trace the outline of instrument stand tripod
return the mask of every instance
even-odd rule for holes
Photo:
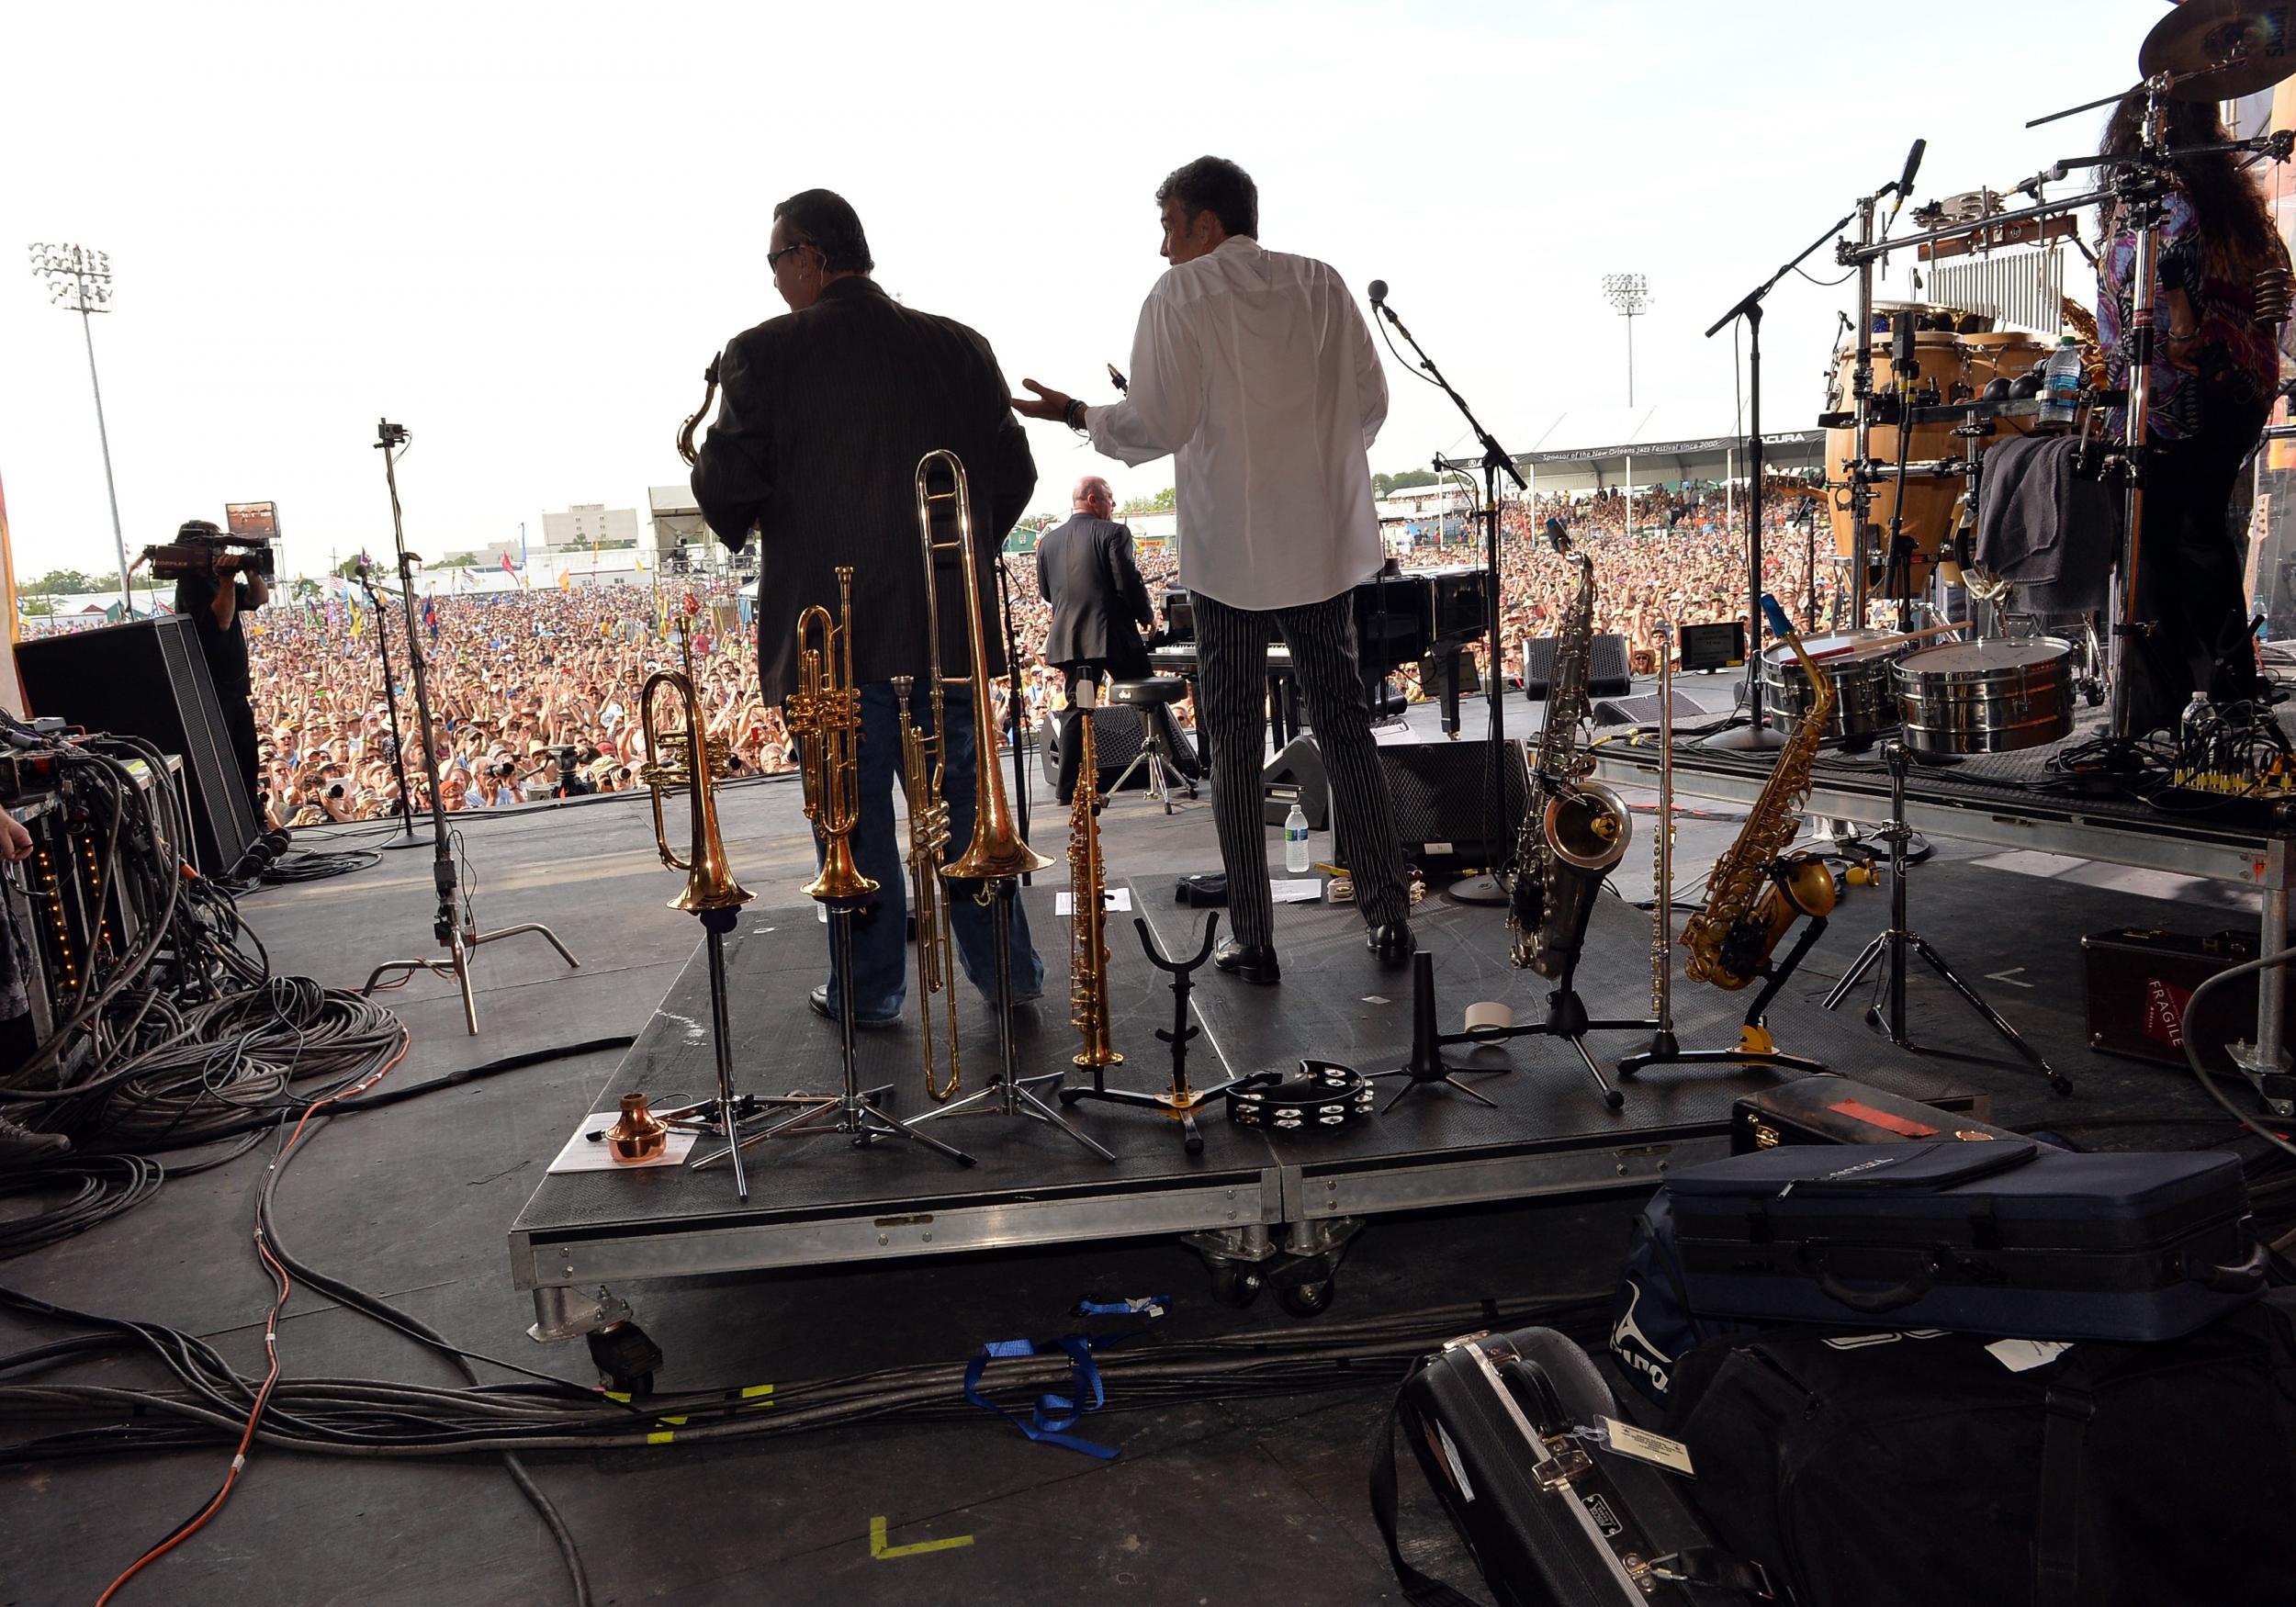
[[[742,1123],[763,1107],[818,1103],[804,1096],[758,1097],[736,1095],[733,1090],[723,938],[735,926],[738,911],[728,907],[697,912],[706,934],[717,1096],[658,1115],[665,1125],[717,1138],[726,1148],[690,1159],[691,1167],[697,1170],[729,1157],[739,1199],[746,1204],[751,1197],[739,1152]]]
[[[1908,1025],[1906,988],[1909,948],[2063,1096],[2073,1092],[2069,1079],[2056,1070],[1948,965],[1928,940],[1908,927],[1908,839],[1911,834],[1905,821],[1905,787],[1911,754],[1900,740],[1886,744],[1884,755],[1891,772],[1891,819],[1878,832],[1890,845],[1892,889],[1890,927],[1869,943],[1824,1001],[1826,1008],[1836,1010],[1873,966],[1887,960],[1887,1011],[1870,1005],[1865,1015],[1869,1026],[1881,1029],[1900,1048],[1914,1049]]]
[[[1608,1082],[1584,1040],[1591,1032],[1644,1030],[1659,1025],[1649,1019],[1592,1019],[1574,983],[1579,954],[1574,950],[1566,960],[1554,991],[1549,994],[1548,1016],[1543,1022],[1500,1028],[1469,1028],[1460,1034],[1445,1037],[1439,1041],[1497,1044],[1520,1037],[1541,1036],[1564,1039],[1574,1048],[1609,1109],[1622,1108],[1625,1096]]]
[[[858,1150],[884,1138],[906,1138],[969,1168],[976,1159],[892,1116],[882,1105],[891,1095],[891,1084],[864,1089],[860,1084],[853,994],[851,927],[859,907],[850,902],[825,902],[838,974],[838,1025],[843,1085],[837,1094],[797,1094],[741,1102],[747,1105],[797,1106],[803,1107],[758,1131],[742,1133],[726,1149],[693,1158],[688,1164],[699,1171],[730,1157],[740,1179],[739,1151],[762,1141],[834,1133],[848,1136]],[[731,1100],[729,1073],[726,1069],[722,995],[715,993],[719,975],[713,970],[714,1006],[718,1013],[721,1098]],[[719,961],[718,937],[714,931],[711,939],[713,967]]]
[[[1203,938],[1193,960],[1166,960],[1145,920],[1131,918],[1151,965],[1171,978],[1171,1028],[1155,1028],[1156,1040],[1171,1046],[1171,1087],[1163,1093],[1142,1093],[1135,1088],[1110,1088],[1106,1068],[1095,1065],[1092,1088],[1061,1088],[1061,1105],[1073,1105],[1079,1100],[1106,1100],[1111,1105],[1128,1105],[1142,1111],[1161,1111],[1180,1125],[1180,1146],[1191,1155],[1203,1155],[1203,1129],[1197,1128],[1197,1112],[1253,1077],[1234,1077],[1209,1088],[1192,1088],[1187,1081],[1187,1046],[1192,1038],[1202,1038],[1203,1030],[1187,1020],[1187,997],[1197,984],[1197,972],[1212,955],[1212,935],[1220,931],[1220,911],[1203,918]]]
[[[1201,1154],[1205,1143],[1195,1113],[1252,1077],[1238,1077],[1201,1090],[1191,1086],[1187,1076],[1187,1045],[1202,1031],[1187,1018],[1193,974],[1211,955],[1219,916],[1215,910],[1208,916],[1199,947],[1191,960],[1176,962],[1167,958],[1157,944],[1145,919],[1135,917],[1135,927],[1149,962],[1173,978],[1170,988],[1175,999],[1173,1027],[1155,1030],[1156,1039],[1171,1046],[1171,1083],[1168,1090],[1155,1093],[1107,1087],[1104,1067],[1093,1067],[1093,1084],[1088,1087],[1063,1087],[1057,1096],[1062,1105],[1071,1107],[1084,1098],[1157,1111],[1181,1123],[1184,1150],[1190,1156]]]
[[[433,921],[434,938],[449,950],[450,960],[392,960],[376,967],[359,992],[369,996],[387,973],[423,972],[456,979],[469,1036],[478,1036],[478,1026],[470,972],[472,951],[480,945],[527,933],[541,934],[572,968],[580,963],[546,925],[527,922],[490,932],[478,932],[471,902],[458,892],[458,871],[445,819],[424,661],[419,642],[412,597],[413,556],[405,550],[400,506],[395,478],[395,464],[411,437],[405,427],[379,421],[377,448],[384,451],[411,672],[433,824],[433,881],[438,901]]]
[[[1784,960],[1767,967],[1766,979],[1744,1015],[1739,1049],[1681,1049],[1670,1026],[1659,1026],[1649,1050],[1622,1059],[1615,1069],[1625,1078],[1653,1065],[1698,1064],[1754,1065],[1814,1074],[1831,1074],[1831,1068],[1814,1059],[1778,1051],[1763,1019],[1768,1007],[1828,927],[1827,916],[1811,917]]]
[[[1053,1127],[1107,1162],[1115,1162],[1115,1153],[1074,1126],[1035,1091],[1039,1086],[1061,1083],[1064,1071],[1023,1077],[1019,1073],[1017,1047],[1014,1041],[1010,929],[1012,904],[1018,893],[1018,877],[1000,877],[990,885],[995,908],[992,927],[997,990],[996,1009],[999,1037],[998,1068],[982,1089],[917,1116],[915,1126],[985,1105],[981,1113],[1029,1117]]]

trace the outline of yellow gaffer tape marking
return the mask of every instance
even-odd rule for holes
[[[871,1554],[873,1559],[890,1559],[963,1547],[973,1545],[974,1537],[969,1534],[937,1540],[920,1542],[895,1546],[887,1544],[887,1520],[881,1515],[871,1519],[870,1534]]]
[[[647,1436],[647,1443],[651,1445],[656,1445],[671,1444],[675,1437],[674,1431],[659,1431],[649,1433]]]

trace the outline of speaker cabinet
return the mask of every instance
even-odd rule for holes
[[[1139,756],[1145,742],[1142,714],[1131,705],[1108,703],[1096,707],[1094,736],[1098,771],[1097,787],[1105,795],[1126,769]],[[1043,776],[1048,786],[1057,787],[1066,719],[1048,714],[1041,725],[1039,744]],[[1132,772],[1126,790],[1143,791],[1148,787],[1148,768],[1143,765]]]
[[[1587,692],[1590,698],[1625,697],[1631,692],[1631,668],[1626,637],[1615,633],[1592,637]],[[1552,636],[1527,637],[1524,644],[1524,689],[1525,697],[1534,701],[1546,700],[1552,676],[1557,639]]]
[[[1500,775],[1502,805],[1495,823],[1491,807],[1490,747],[1486,739],[1384,743],[1376,748],[1381,783],[1387,788],[1398,836],[1407,859],[1423,869],[1497,863],[1512,852],[1525,806],[1526,776],[1522,743],[1511,740],[1501,744]],[[1296,797],[1314,831],[1331,829],[1331,797],[1326,770],[1314,737],[1308,734],[1289,743],[1263,773],[1264,817],[1269,825],[1280,826]],[[1494,823],[1502,835],[1494,842]]]
[[[90,730],[135,735],[184,759],[186,801],[192,826],[191,858],[204,874],[220,877],[235,864],[262,832],[220,714],[217,694],[192,622],[177,616],[162,616],[21,642],[15,651],[28,706],[37,716],[56,716]]]

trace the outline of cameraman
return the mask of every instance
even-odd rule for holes
[[[260,818],[264,808],[259,792],[257,736],[252,707],[248,646],[239,616],[267,602],[268,588],[261,573],[241,571],[243,554],[222,547],[223,533],[213,522],[194,519],[180,526],[176,541],[208,546],[214,556],[211,574],[185,574],[177,582],[174,612],[193,621],[216,691],[219,707],[243,782]]]

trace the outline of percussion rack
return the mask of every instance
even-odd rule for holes
[[[2054,163],[2045,177],[2060,178],[2074,168],[2117,168],[2110,182],[2078,195],[1923,230],[1894,240],[1876,239],[1874,219],[1879,196],[1862,198],[1855,212],[1859,238],[1837,242],[1836,261],[1857,275],[1856,361],[1852,376],[1853,453],[1849,470],[1852,531],[1852,628],[1865,629],[1868,615],[1870,515],[1875,482],[1907,476],[1916,466],[1882,465],[1873,461],[1870,434],[1874,422],[1874,293],[1875,266],[1896,252],[1981,237],[2008,226],[2076,213],[2088,207],[2118,201],[2135,230],[2136,247],[2131,284],[2149,287],[2156,271],[2165,201],[2176,184],[2172,163],[2180,157],[2246,152],[2285,163],[2296,146],[2296,134],[2286,130],[2247,140],[2170,149],[2166,144],[2164,106],[2178,82],[2201,74],[2160,72],[2146,77],[2147,104],[2141,148],[2131,155],[2073,158]],[[2124,741],[2132,737],[2127,638],[2151,629],[2139,616],[2138,581],[2142,569],[2144,460],[2149,413],[2154,323],[2151,298],[2133,295],[2130,326],[2124,333],[2129,350],[2125,445],[2121,472],[2126,501],[2125,527],[2109,646],[2112,737]],[[1957,459],[1918,466],[1924,476],[1937,477]],[[1909,409],[1900,425],[1901,440],[1915,421]]]

